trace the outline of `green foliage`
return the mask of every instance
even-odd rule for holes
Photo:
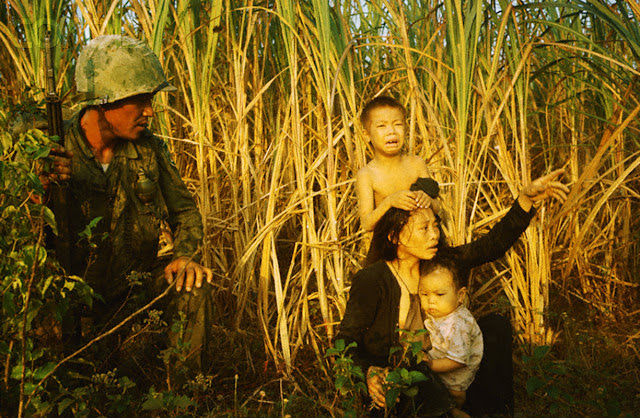
[[[174,413],[183,412],[187,412],[189,409],[197,406],[197,404],[184,395],[177,395],[170,391],[158,392],[152,387],[147,395],[146,395],[144,403],[142,405],[142,409],[146,411],[158,411],[160,410]]]
[[[66,275],[45,247],[47,228],[56,233],[55,217],[48,207],[40,203],[37,197],[44,194],[44,189],[38,175],[39,171],[50,169],[52,160],[49,154],[56,142],[38,130],[30,130],[13,138],[7,130],[7,120],[15,115],[0,105],[0,255],[3,261],[0,265],[0,318],[0,351],[6,358],[4,362],[7,366],[4,372],[12,383],[0,388],[3,399],[17,399],[19,403],[32,398],[30,413],[48,410],[52,406],[46,401],[48,385],[43,381],[55,368],[59,354],[39,341],[40,339],[60,332],[60,323],[74,303],[90,304],[93,290],[80,278]]]
[[[557,416],[566,416],[571,415],[573,411],[584,411],[587,415],[594,414],[605,417],[629,416],[624,414],[619,400],[620,388],[610,390],[604,375],[596,374],[592,376],[579,370],[582,366],[574,364],[575,360],[571,359],[560,361],[554,360],[549,346],[536,346],[530,355],[522,355],[523,363],[529,377],[526,381],[526,391],[529,397],[537,397],[547,402],[550,414]],[[577,386],[568,382],[582,379],[582,384]],[[595,385],[595,391],[591,389],[593,385],[593,379],[597,379],[600,383]]]
[[[415,397],[418,393],[417,384],[428,379],[421,371],[413,370],[412,366],[422,361],[422,336],[428,331],[422,330],[412,332],[401,330],[401,344],[390,348],[389,356],[391,367],[382,371],[385,375],[383,387],[386,391],[386,404],[388,410],[394,409],[398,397],[401,393],[409,397]],[[342,400],[341,404],[345,411],[345,416],[358,416],[358,412],[361,412],[361,397],[367,394],[366,379],[360,366],[356,365],[348,351],[358,346],[355,342],[345,345],[344,339],[336,340],[334,347],[327,350],[325,356],[333,359],[333,372],[335,387]]]
[[[558,376],[566,375],[566,371],[563,362],[558,362],[550,361],[547,356],[550,346],[539,346],[534,348],[533,352],[531,356],[523,355],[523,362],[534,369],[534,375],[529,378],[526,383],[526,388],[529,395],[539,392],[549,397],[552,401],[550,410],[555,414],[562,410],[565,404],[574,404],[575,402],[571,395],[562,392],[555,382]]]
[[[360,366],[356,365],[348,351],[358,346],[355,342],[345,345],[344,339],[340,339],[335,342],[334,347],[327,350],[325,356],[333,359],[332,371],[333,371],[335,387],[342,399],[341,404],[345,411],[345,417],[354,417],[358,416],[359,407],[361,403],[361,396],[367,393],[364,374]]]
[[[93,416],[95,411],[99,411],[103,414],[111,416],[130,412],[134,403],[134,394],[133,390],[136,385],[127,376],[117,377],[117,369],[104,373],[100,373],[92,376],[88,385],[78,387],[70,391],[62,390],[63,395],[58,399],[56,412],[61,415],[68,410],[73,413],[73,416]]]
[[[424,381],[428,379],[422,372],[415,370],[410,370],[412,366],[423,361],[423,340],[422,336],[429,332],[423,329],[413,332],[399,329],[401,344],[390,349],[390,359],[393,366],[387,373],[384,386],[386,390],[385,400],[388,408],[392,409],[396,404],[398,397],[401,393],[410,398],[415,397],[418,393],[417,383]]]

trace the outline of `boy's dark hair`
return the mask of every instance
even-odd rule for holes
[[[371,112],[375,109],[382,107],[389,107],[399,109],[402,113],[404,118],[406,118],[406,110],[404,106],[399,102],[395,99],[389,96],[378,96],[369,101],[364,107],[361,113],[360,117],[360,121],[363,127],[367,130],[367,126],[370,121]]]
[[[424,260],[420,265],[420,276],[423,277],[428,274],[440,269],[449,271],[451,273],[456,290],[458,290],[469,285],[469,276],[466,269],[461,268],[460,263],[453,248],[443,248],[432,260]]]

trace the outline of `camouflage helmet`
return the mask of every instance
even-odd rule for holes
[[[110,103],[122,99],[140,94],[153,93],[160,91],[173,91],[177,89],[168,83],[158,58],[147,45],[140,41],[129,37],[118,35],[104,35],[91,40],[79,55],[76,66],[75,77],[78,94],[78,101],[85,106]]]

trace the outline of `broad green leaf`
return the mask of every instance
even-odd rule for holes
[[[418,387],[416,386],[411,386],[411,387],[404,391],[404,394],[409,397],[413,397],[417,395],[418,393]]]
[[[48,156],[51,150],[51,146],[44,146],[42,147],[41,147],[34,153],[32,157],[34,161],[35,160]]]
[[[74,399],[70,398],[64,398],[58,405],[58,414],[60,415],[70,406],[75,402]]]
[[[411,371],[409,374],[412,385],[413,384],[424,381],[427,381],[428,379],[422,372],[418,371]]]
[[[33,190],[36,193],[40,195],[44,195],[45,191],[43,186],[37,174],[35,173],[29,173],[28,172],[27,177],[29,181],[29,185]]]
[[[56,236],[58,235],[57,224],[55,217],[55,216],[52,210],[46,206],[44,206],[43,209],[43,220],[51,227],[52,231]]]
[[[549,351],[551,347],[547,346],[538,346],[534,348],[533,357],[535,359],[539,360],[546,356],[546,355]]]
[[[142,404],[142,409],[145,410],[157,410],[163,408],[163,399],[161,394],[160,393],[158,398],[150,397]]]
[[[392,370],[394,371],[389,372],[386,377],[386,381],[389,382],[398,384],[399,383],[402,381],[401,377],[398,371],[396,370]]]
[[[42,379],[54,369],[56,365],[54,362],[50,362],[43,366],[42,366],[35,370],[33,374],[33,378],[36,380],[40,380]]]
[[[191,406],[196,406],[198,405],[185,395],[184,395],[177,397],[174,402],[174,405],[179,408],[187,408]]]
[[[532,377],[527,380],[526,384],[526,388],[528,395],[532,395],[534,393],[539,389],[545,385],[544,381],[537,377]]]
[[[13,367],[10,376],[12,379],[21,380],[22,376],[22,366],[23,365],[19,364]],[[27,367],[25,371],[25,378],[27,378],[31,376],[31,370]]]
[[[392,409],[395,405],[398,397],[400,393],[400,388],[394,387],[388,390],[385,396],[385,402],[389,409]]]

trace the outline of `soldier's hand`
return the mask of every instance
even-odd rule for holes
[[[184,287],[187,292],[191,291],[193,287],[200,288],[203,282],[203,276],[206,276],[207,283],[211,283],[213,278],[213,274],[212,270],[192,261],[187,257],[180,257],[170,262],[164,269],[165,278],[168,283],[174,283],[175,278],[175,287],[178,292]]]
[[[47,191],[51,182],[56,181],[68,181],[71,177],[72,169],[71,165],[72,161],[73,153],[62,147],[56,147],[51,149],[50,154],[53,158],[53,162],[52,171],[49,173],[41,173],[39,177],[46,191]]]

